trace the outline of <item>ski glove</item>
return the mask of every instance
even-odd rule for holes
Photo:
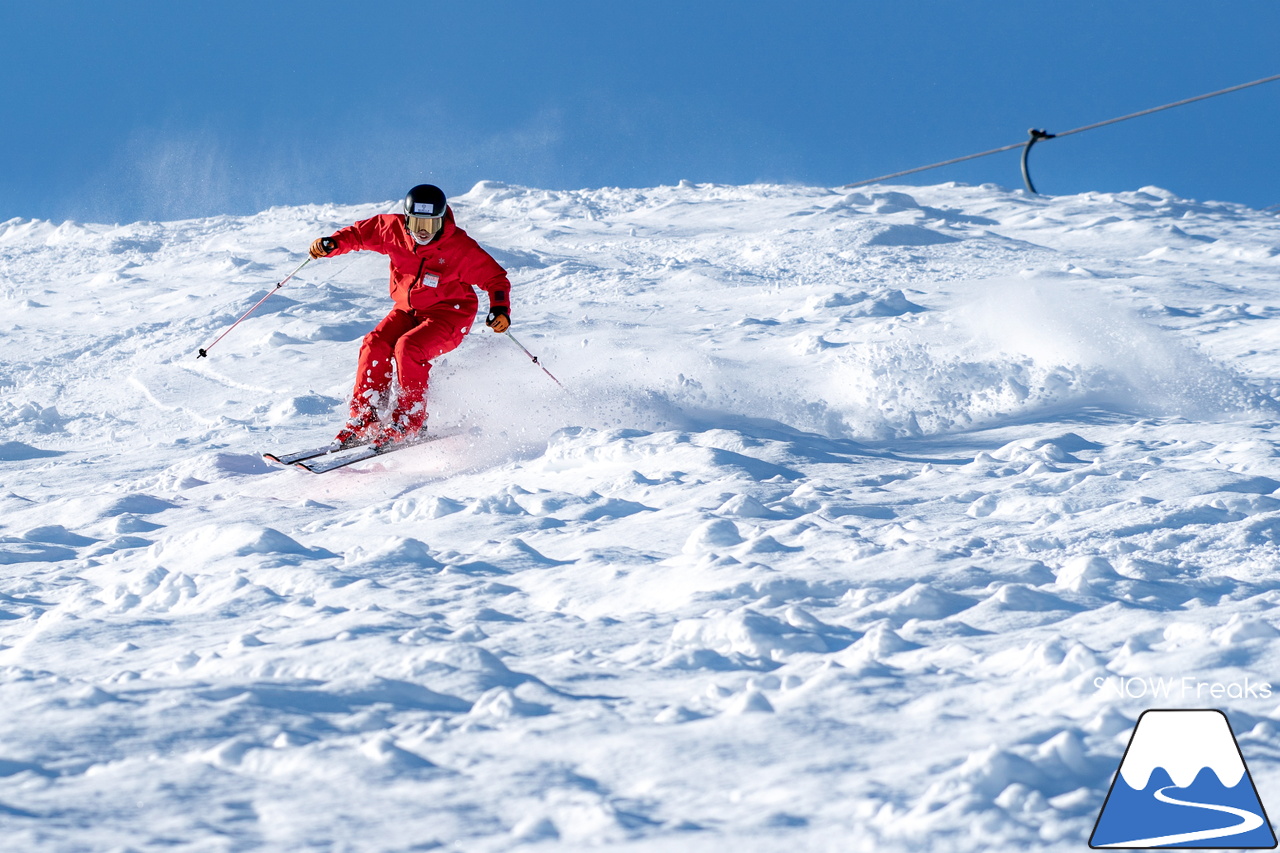
[[[489,312],[485,324],[497,333],[504,333],[510,326],[509,309],[499,306]]]
[[[315,240],[310,247],[309,252],[311,259],[316,259],[329,255],[337,245],[335,240],[331,237],[322,237]]]

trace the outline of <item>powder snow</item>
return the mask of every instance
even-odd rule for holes
[[[1185,200],[1159,189],[1059,197],[963,185],[846,190],[770,185],[547,191],[485,182],[452,200],[460,224],[512,272],[512,331],[566,387],[563,391],[505,339],[480,327],[434,368],[429,428],[452,436],[320,476],[267,465],[260,456],[327,442],[342,421],[360,339],[388,309],[385,258],[362,253],[313,263],[201,360],[194,356],[301,261],[311,240],[392,205],[277,207],[253,216],[112,225],[13,220],[1,224],[0,453],[0,809],[7,845],[24,850],[355,851],[569,849],[608,846],[637,851],[1083,849],[1135,721],[1157,699],[1122,689],[1152,678],[1201,687],[1161,697],[1159,706],[1226,709],[1263,801],[1280,797],[1277,700],[1231,689],[1280,677],[1279,578],[1280,220],[1240,205]]]

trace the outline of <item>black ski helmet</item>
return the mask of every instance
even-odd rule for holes
[[[433,185],[419,185],[412,188],[407,194],[404,201],[404,215],[409,216],[431,218],[443,217],[446,209],[446,197],[441,189]]]

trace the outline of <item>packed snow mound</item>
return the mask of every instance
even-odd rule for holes
[[[1280,554],[1278,219],[1237,205],[1186,201],[1160,189],[1054,198],[984,186],[828,188],[761,185],[550,191],[484,182],[452,200],[460,223],[512,272],[514,333],[565,386],[561,389],[509,341],[480,327],[432,369],[430,428],[448,437],[321,476],[267,465],[259,454],[326,444],[343,418],[360,339],[388,310],[386,259],[361,253],[313,263],[200,360],[194,357],[295,266],[312,239],[394,205],[316,205],[169,223],[0,222],[0,298],[11,326],[0,340],[0,720],[15,733],[0,753],[0,807],[11,847],[26,849],[511,849],[624,845],[631,849],[1081,850],[1135,721],[1146,707],[1224,705],[1264,794],[1280,723],[1266,665],[1280,654],[1275,571]]]

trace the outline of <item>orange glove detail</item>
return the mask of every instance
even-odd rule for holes
[[[326,256],[336,247],[336,243],[331,237],[322,237],[315,240],[311,245],[309,250],[310,258],[315,259]]]
[[[503,333],[509,328],[510,319],[506,309],[500,307],[490,312],[486,320],[486,325],[496,333]]]

